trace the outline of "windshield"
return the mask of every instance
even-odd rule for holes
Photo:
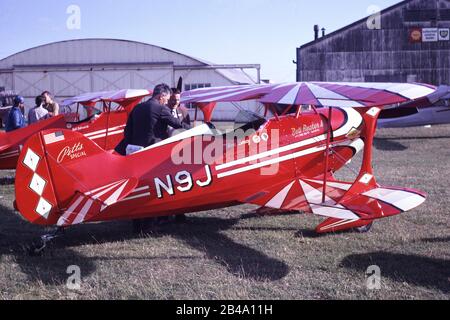
[[[252,129],[256,131],[257,130],[264,124],[268,121],[263,117],[258,114],[251,111],[245,110],[241,110],[236,117],[234,124],[234,130],[240,129],[246,131]]]
[[[101,109],[99,109],[98,105],[92,107],[74,104],[75,105],[66,106],[62,108],[61,113],[65,115],[68,122],[82,122],[93,117],[94,115],[102,113]]]
[[[231,123],[225,124],[220,124],[220,130],[215,130],[216,135],[220,134],[221,131],[224,135],[228,136],[230,135],[239,138],[244,138],[249,136],[255,133],[261,126],[267,122],[267,120],[258,114],[247,110],[243,110],[238,113],[234,122],[231,127]]]

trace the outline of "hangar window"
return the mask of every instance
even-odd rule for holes
[[[437,11],[435,10],[405,10],[404,14],[404,18],[406,22],[429,21],[433,21],[437,20]]]
[[[441,20],[450,21],[450,9],[441,9],[440,12],[440,18]]]
[[[185,89],[186,91],[193,90],[201,88],[207,88],[211,87],[211,84],[209,83],[201,83],[199,84],[187,84],[185,85]]]
[[[212,86],[211,83],[198,83],[196,84],[186,84],[185,87],[185,91],[188,91],[203,88],[208,88]],[[194,108],[193,104],[187,104],[186,106],[188,109],[192,109]]]

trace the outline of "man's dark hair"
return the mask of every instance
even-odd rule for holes
[[[176,88],[172,88],[171,91],[172,91],[172,95],[181,94],[181,90],[180,90]]]
[[[41,97],[42,96],[48,95],[51,96],[51,93],[49,91],[45,91],[41,93]]]
[[[153,97],[155,97],[162,94],[166,94],[171,95],[172,93],[172,92],[170,88],[167,84],[160,84],[156,86],[153,91]]]
[[[43,102],[44,104],[45,99],[43,95],[39,95],[41,96],[37,96],[35,99],[35,103],[37,107],[41,106],[42,104]]]

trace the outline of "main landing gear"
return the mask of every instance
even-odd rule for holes
[[[32,256],[38,256],[42,255],[47,247],[47,245],[53,241],[55,239],[60,237],[64,235],[64,228],[60,227],[59,227],[52,232],[48,234],[42,235],[38,241],[39,242],[34,242],[29,246],[26,248],[29,255]]]

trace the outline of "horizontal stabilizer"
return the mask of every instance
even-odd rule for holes
[[[364,220],[358,219],[354,220],[342,219],[328,218],[316,228],[316,232],[318,233],[322,233],[337,232],[350,229],[362,227],[369,225],[374,221],[372,220]]]
[[[138,179],[134,178],[130,178],[115,182],[85,193],[77,193],[74,197],[68,208],[60,218],[58,221],[57,225],[63,227],[79,224],[90,221],[108,207],[120,201],[130,194],[136,187],[138,183]]]
[[[0,152],[2,152],[6,150],[7,150],[13,146],[9,144],[5,145],[0,146]]]
[[[327,182],[326,189],[325,202],[323,202],[323,180],[299,179],[286,183],[272,186],[269,190],[264,190],[255,195],[250,195],[241,201],[279,210],[297,210],[311,213],[329,218],[323,224],[318,227],[319,232],[330,232],[348,229],[368,225],[374,220],[399,214],[414,209],[425,201],[426,196],[416,190],[384,187],[377,187],[359,194],[354,194],[349,199],[347,194],[354,184],[335,180]],[[346,196],[345,203],[340,202]]]
[[[5,132],[0,132],[0,152],[2,152],[9,149],[13,146],[8,138],[8,134]]]

